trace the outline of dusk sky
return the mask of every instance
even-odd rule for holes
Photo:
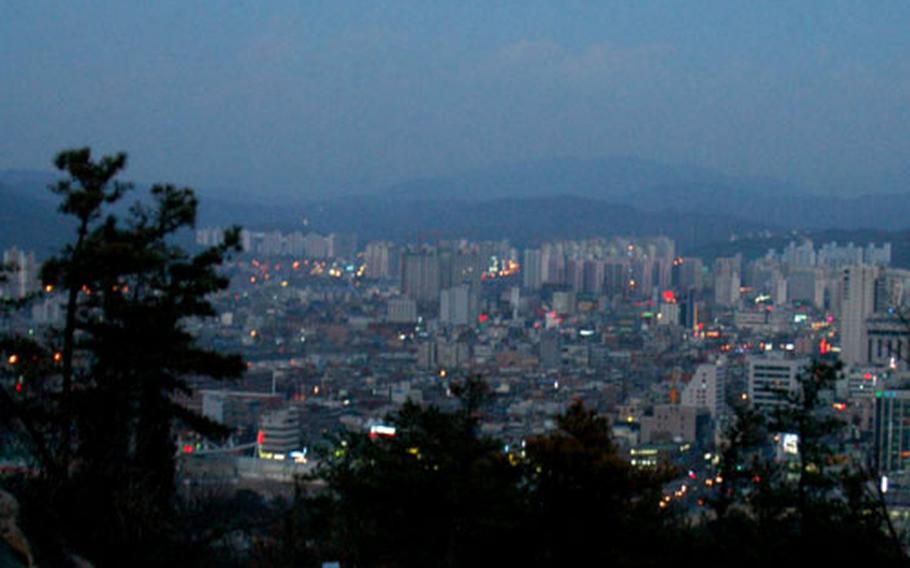
[[[100,151],[127,150],[131,156],[129,178],[146,181],[165,180],[207,188],[224,187],[265,194],[327,195],[366,191],[411,178],[449,174],[500,163],[566,156],[627,156],[713,168],[727,174],[778,178],[817,192],[871,193],[910,177],[910,2],[863,2],[716,2],[428,1],[309,1],[252,2],[5,2],[0,27],[0,169],[49,169],[53,154],[66,147],[90,145]]]

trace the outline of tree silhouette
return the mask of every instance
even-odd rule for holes
[[[519,488],[519,469],[510,463],[499,442],[478,435],[477,411],[485,390],[479,381],[474,378],[455,390],[463,395],[462,405],[457,411],[444,411],[435,407],[424,407],[408,402],[386,419],[397,429],[394,438],[371,439],[365,434],[345,435],[332,450],[321,474],[330,487],[330,519],[322,523],[328,534],[316,535],[326,546],[318,552],[321,557],[341,559],[342,565],[373,566],[463,566],[505,563],[513,554],[507,544],[522,510]]]
[[[194,225],[198,203],[191,189],[153,185],[145,202],[136,202],[122,218],[111,211],[132,186],[115,180],[126,164],[125,153],[93,160],[88,148],[59,153],[54,164],[69,176],[50,188],[62,198],[61,211],[77,219],[75,240],[42,266],[41,277],[46,290],[59,290],[65,297],[65,322],[62,330],[48,338],[47,345],[20,338],[9,341],[28,341],[36,355],[23,362],[22,371],[35,375],[24,391],[7,393],[3,397],[38,456],[44,504],[46,529],[65,536],[65,546],[78,550],[98,565],[151,564],[161,561],[173,541],[175,445],[171,428],[176,421],[208,436],[224,434],[222,427],[175,402],[174,394],[192,392],[187,377],[205,375],[223,379],[238,376],[243,370],[241,358],[201,349],[184,326],[188,319],[214,316],[210,295],[226,288],[229,281],[216,271],[226,256],[240,247],[237,229],[228,231],[222,244],[191,256],[170,241],[176,232]]]
[[[551,566],[564,563],[610,563],[622,565],[660,558],[661,549],[652,545],[670,535],[669,515],[660,513],[659,506],[663,482],[669,479],[666,471],[647,472],[635,469],[616,452],[608,420],[577,400],[557,419],[557,431],[527,441],[527,458],[524,469],[531,512],[525,530],[531,537],[534,564]]]
[[[714,514],[707,526],[707,556],[719,564],[732,553],[754,561],[781,562],[801,558],[822,562],[848,562],[852,559],[882,560],[892,563],[906,560],[890,524],[885,506],[876,490],[876,484],[861,460],[854,459],[845,452],[840,438],[846,424],[834,415],[823,394],[834,387],[841,366],[814,361],[798,377],[798,388],[788,395],[787,403],[765,413],[744,407],[738,408],[720,452],[719,474],[724,483],[716,485],[716,494],[710,501]],[[789,455],[778,450],[783,435],[796,435],[798,452]]]

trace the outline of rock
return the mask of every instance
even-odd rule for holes
[[[18,526],[17,522],[19,510],[19,505],[15,498],[10,494],[4,491],[0,490],[0,537],[13,552],[19,556],[24,566],[30,567],[34,566],[34,561],[29,543],[24,534]]]

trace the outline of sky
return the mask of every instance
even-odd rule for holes
[[[775,178],[821,193],[873,193],[900,188],[910,177],[910,3],[822,1],[665,1],[327,0],[99,2],[4,1],[0,31],[0,169],[49,169],[52,156],[63,148],[90,145],[98,152],[128,151],[130,178],[229,189],[265,198],[286,195],[321,197],[372,190],[410,179],[451,174],[499,164],[562,157],[632,156],[665,163],[713,168],[729,175]]]

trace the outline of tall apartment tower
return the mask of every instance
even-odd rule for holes
[[[0,296],[15,299],[21,299],[38,288],[38,265],[33,252],[25,252],[14,247],[3,252],[1,264],[9,268],[8,281],[0,284]]]
[[[842,270],[841,279],[841,286],[842,300],[840,317],[841,357],[844,363],[848,365],[866,364],[868,359],[867,346],[866,320],[874,313],[876,280],[878,273],[878,268],[873,266],[856,265],[846,267]]]
[[[469,325],[473,323],[476,317],[477,307],[477,300],[471,285],[463,284],[441,291],[440,294],[440,307],[439,318],[441,322],[453,325]]]
[[[409,252],[403,255],[402,264],[402,292],[418,302],[433,303],[438,302],[440,289],[440,261],[435,251],[421,251],[417,252]]]
[[[393,274],[392,267],[392,261],[395,260],[392,254],[393,244],[387,242],[375,241],[367,244],[365,251],[365,273],[368,278],[391,278]]]
[[[698,293],[703,287],[703,264],[700,258],[679,258],[674,261],[677,272],[677,277],[674,285],[683,291],[694,290]]]
[[[524,288],[531,291],[535,291],[541,289],[543,277],[542,262],[542,252],[538,249],[525,249],[523,256],[523,262],[521,266],[521,270]]]
[[[741,260],[738,256],[729,258],[720,258],[716,259],[713,267],[714,279],[714,299],[715,303],[721,306],[734,306],[738,304],[740,299],[741,273]]]

